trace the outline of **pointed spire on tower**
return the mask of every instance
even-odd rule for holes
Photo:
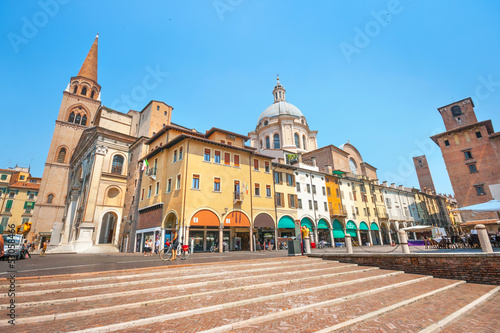
[[[78,75],[86,78],[92,80],[97,83],[97,70],[98,50],[98,33],[87,56],[78,74]]]

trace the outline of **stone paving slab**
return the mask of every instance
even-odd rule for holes
[[[494,288],[494,286],[474,284],[463,284],[455,288],[448,290],[408,306],[378,317],[373,320],[362,323],[349,328],[348,332],[372,332],[376,333],[387,332],[418,332],[456,311],[477,299],[479,295],[486,293]]]
[[[496,333],[500,332],[500,293],[498,293],[493,297],[454,322],[444,328],[441,332],[446,333],[466,332],[473,333]]]

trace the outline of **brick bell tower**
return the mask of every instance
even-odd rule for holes
[[[55,123],[55,127],[44,169],[42,180],[33,215],[33,226],[31,236],[39,233],[41,242],[50,239],[51,230],[55,222],[62,222],[64,210],[70,160],[83,131],[92,125],[95,114],[101,103],[100,99],[101,87],[97,82],[98,39],[97,35],[79,71],[77,76],[71,77],[70,82],[64,91],[61,106]]]

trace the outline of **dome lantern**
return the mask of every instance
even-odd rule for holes
[[[284,102],[286,101],[285,97],[285,93],[286,91],[279,81],[279,77],[277,77],[277,83],[273,90],[274,102],[275,103],[282,101]]]

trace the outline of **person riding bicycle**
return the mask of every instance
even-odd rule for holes
[[[177,255],[177,248],[179,244],[178,238],[178,234],[176,230],[174,230],[173,233],[171,248],[172,249],[171,251],[172,255],[171,259],[168,260],[172,261],[175,260]]]

